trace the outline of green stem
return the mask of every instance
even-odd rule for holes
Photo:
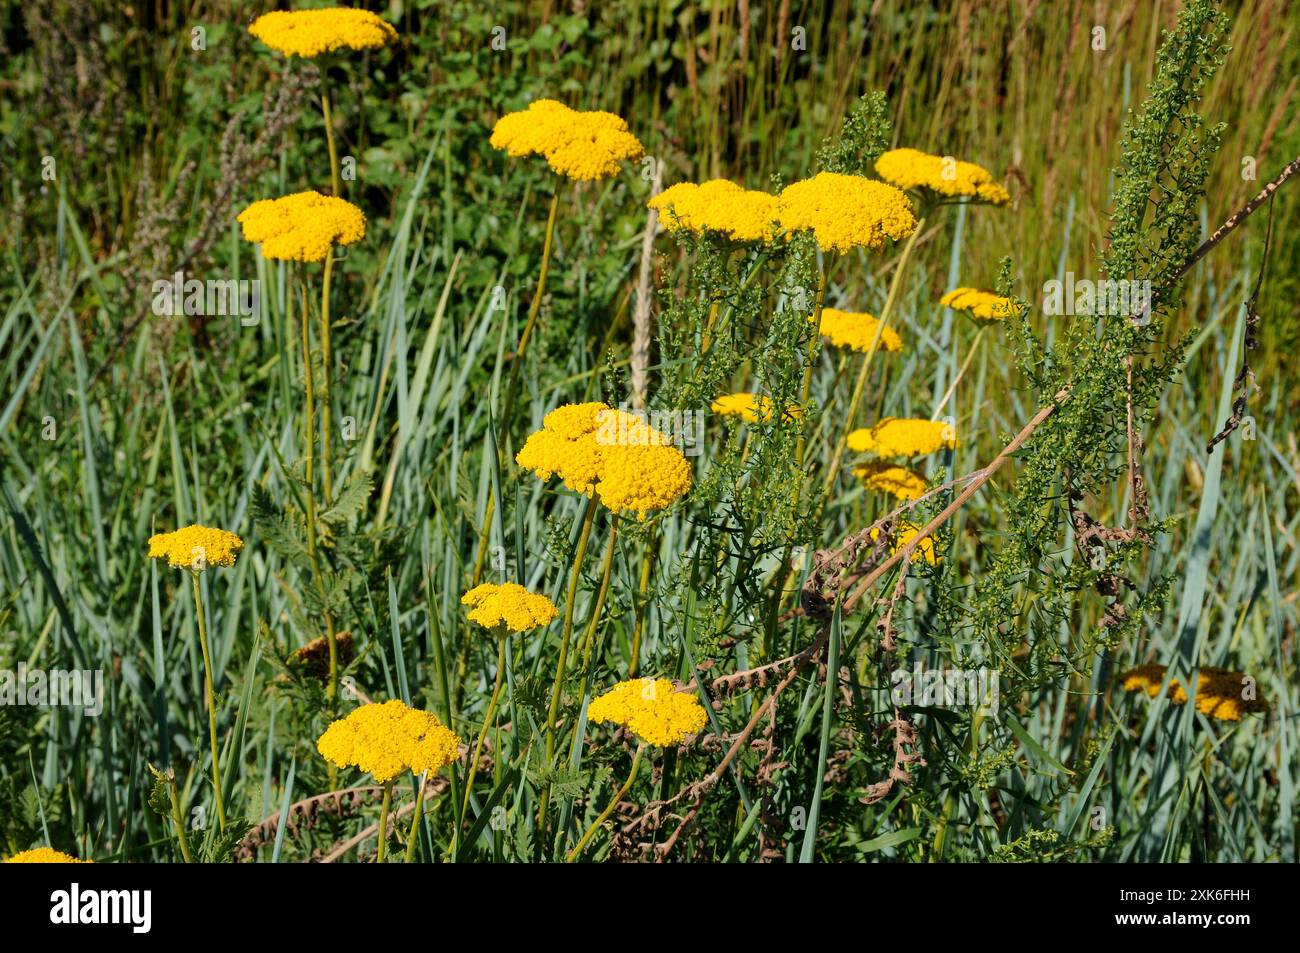
[[[404,863],[410,863],[413,859],[415,847],[422,818],[426,784],[428,776],[427,771],[421,775],[418,785],[417,794],[413,814],[413,821],[409,832],[404,859]]]
[[[336,197],[341,197],[341,182],[339,162],[334,136],[330,95],[326,68],[321,68],[320,73],[320,80],[322,92],[321,97],[322,108],[327,144],[331,168],[331,178],[332,194]]]
[[[572,863],[578,858],[596,832],[604,822],[613,812],[618,804],[634,782],[645,745],[641,743],[635,752],[628,778],[598,817],[582,836],[578,843],[565,859],[565,863]]]
[[[955,788],[950,788],[946,795],[929,858],[929,862],[936,863],[942,861],[946,835],[955,813],[957,796]],[[971,731],[968,753],[973,761],[977,751],[979,731],[984,717],[982,709],[977,708],[972,716]]]
[[[639,664],[640,648],[644,630],[644,624],[649,584],[652,573],[658,535],[656,531],[653,537],[647,541],[643,556],[635,607],[635,615],[633,636],[627,676],[630,679],[636,677]]]
[[[378,826],[378,838],[376,864],[385,862],[387,843],[387,824],[391,806],[393,781],[385,782]]]
[[[497,706],[502,686],[506,663],[506,646],[508,635],[503,627],[497,631],[499,649],[494,687],[472,755],[469,765],[464,796],[457,822],[456,834],[458,838],[468,812],[472,790],[482,749]]]
[[[205,694],[208,713],[210,744],[212,756],[212,776],[214,788],[219,828],[223,833],[226,826],[223,791],[221,782],[214,693],[214,677],[209,644],[206,629],[199,576],[199,572],[191,571],[192,588],[198,622],[202,654],[205,670]]]
[[[173,812],[173,822],[175,827],[182,856],[186,863],[193,863],[193,861],[185,832],[183,814],[181,810],[177,788],[174,777],[170,776],[172,770],[168,769],[168,789]]]

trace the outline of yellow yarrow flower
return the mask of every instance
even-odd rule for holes
[[[469,590],[461,597],[461,604],[473,607],[467,617],[472,621],[488,629],[502,626],[512,632],[520,633],[549,624],[558,614],[558,610],[549,598],[544,595],[533,593],[517,583],[508,582],[503,584],[483,583]]]
[[[687,182],[673,185],[647,203],[648,208],[656,210],[668,231],[687,231],[699,235],[717,233],[738,242],[764,242],[772,240],[776,218],[776,198],[768,193],[745,189],[727,180],[715,179],[699,184]]]
[[[1196,696],[1196,707],[1199,712],[1217,720],[1240,721],[1244,714],[1269,710],[1267,703],[1263,698],[1253,697],[1254,680],[1242,673],[1216,667],[1202,666],[1199,671]],[[1129,692],[1144,692],[1152,699],[1157,697],[1167,672],[1167,665],[1147,664],[1130,670],[1118,676],[1122,689]],[[1187,692],[1177,679],[1172,679],[1165,695],[1173,705],[1184,705],[1188,700]]]
[[[951,424],[941,420],[937,421],[889,417],[883,419],[871,427],[854,430],[848,435],[847,444],[850,450],[861,453],[870,453],[883,458],[907,458],[924,455],[956,447],[957,441],[955,430]]]
[[[260,200],[247,207],[237,218],[242,227],[243,236],[247,241],[260,244],[262,256],[268,259],[314,262],[323,260],[333,245],[345,246],[355,243],[365,236],[366,220],[361,210],[344,199],[323,195],[314,191],[306,191],[275,199]]]
[[[940,300],[941,305],[966,313],[973,320],[979,323],[991,323],[1003,320],[1012,314],[1014,305],[1011,299],[976,289],[961,287],[945,293]]]
[[[648,511],[664,508],[689,491],[691,484],[691,466],[679,449],[671,445],[671,437],[647,425],[640,417],[608,407],[601,402],[561,406],[545,416],[542,429],[531,434],[516,456],[516,463],[546,481],[557,475],[571,490],[590,496],[594,494],[611,512],[633,512],[642,520]]]
[[[832,345],[866,353],[875,340],[880,323],[876,317],[867,313],[846,312],[838,309],[823,308],[821,315],[821,333]],[[887,326],[880,333],[877,347],[886,351],[900,352],[904,346],[901,337],[894,329]]]
[[[409,707],[398,699],[386,703],[362,705],[344,718],[334,721],[318,739],[317,749],[324,758],[340,767],[355,766],[373,776],[376,782],[383,784],[407,770],[418,776],[426,771],[434,773],[458,759],[460,739],[433,714]]]
[[[663,746],[680,742],[703,728],[706,722],[706,714],[695,694],[676,690],[671,680],[648,678],[625,680],[589,703],[588,718],[594,722],[621,724],[643,741],[655,746]]]
[[[364,50],[379,48],[398,38],[394,27],[375,14],[364,10],[345,8],[271,12],[258,17],[249,28],[249,33],[271,48],[287,56],[310,58],[341,49]]]
[[[909,236],[916,230],[917,223],[911,204],[904,193],[890,185],[857,176],[822,171],[812,178],[791,184],[782,191],[777,201],[778,221],[787,231],[812,230],[818,245],[824,251],[846,252],[854,248],[881,249],[887,239],[900,240]]]
[[[882,461],[874,461],[856,466],[853,471],[854,475],[861,479],[868,490],[885,492],[904,502],[916,499],[924,494],[927,484],[923,477],[909,469]]]
[[[891,556],[897,553],[913,541],[919,534],[920,528],[910,523],[900,521],[890,541],[890,550]],[[925,536],[912,552],[909,561],[915,563],[922,560],[933,567],[943,558],[937,552],[933,536]],[[880,530],[875,527],[870,534],[872,541],[879,540]]]
[[[232,567],[244,543],[240,537],[225,530],[193,524],[168,533],[156,534],[150,538],[148,556],[152,558],[167,559],[169,566],[201,572],[209,566]]]
[[[65,853],[53,849],[49,847],[40,847],[21,852],[5,859],[3,863],[93,863],[93,861],[85,861]]]
[[[949,156],[938,156],[907,148],[886,151],[875,162],[875,171],[884,180],[903,189],[924,189],[942,197],[963,197],[998,206],[1010,204],[1010,194],[1004,187],[996,182],[987,170],[975,164],[956,160]]]
[[[750,423],[769,422],[772,417],[772,402],[768,397],[747,392],[739,392],[732,394],[719,396],[711,404],[711,410],[723,416],[738,416]],[[784,416],[790,419],[798,419],[801,415],[801,410],[798,406],[792,405],[786,409]]]
[[[527,109],[508,114],[496,121],[489,144],[513,157],[537,155],[545,157],[552,171],[575,180],[595,180],[612,177],[618,173],[621,162],[639,160],[644,154],[644,147],[629,130],[626,121],[614,114],[602,111],[577,111],[553,100],[540,100],[530,104]]]

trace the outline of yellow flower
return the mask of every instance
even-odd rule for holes
[[[1242,673],[1215,667],[1202,666],[1199,671],[1196,698],[1196,709],[1206,716],[1225,721],[1240,721],[1244,713],[1267,711],[1268,707],[1266,700],[1255,696],[1253,679]],[[1122,689],[1129,692],[1144,692],[1153,699],[1158,695],[1167,671],[1166,665],[1148,664],[1132,669],[1118,676]],[[1172,679],[1165,694],[1175,706],[1186,704],[1189,696],[1177,679]]]
[[[901,501],[915,500],[924,494],[927,484],[924,478],[907,468],[880,461],[874,461],[856,466],[852,472],[864,482],[867,489],[889,493]]]
[[[977,165],[908,148],[886,151],[876,161],[875,170],[881,178],[903,189],[924,189],[943,197],[964,197],[999,206],[1010,204],[1010,195],[1003,186],[995,182],[988,171]]]
[[[397,32],[391,25],[375,14],[365,10],[342,8],[328,8],[319,10],[279,11],[265,14],[257,18],[249,28],[250,34],[284,55],[311,58],[340,49],[366,50],[382,47],[397,38]]]
[[[950,449],[957,447],[956,431],[951,424],[944,421],[936,421],[890,417],[883,419],[871,427],[852,431],[847,438],[847,446],[855,452],[870,453],[883,458],[906,458],[929,454],[945,448]]]
[[[92,863],[92,861],[83,861],[75,857],[48,847],[40,847],[21,852],[5,859],[3,863]]]
[[[243,236],[247,241],[260,244],[263,258],[312,262],[324,260],[332,245],[349,246],[365,236],[366,220],[361,210],[344,199],[323,195],[314,191],[306,191],[275,199],[260,200],[247,207],[237,218],[242,226]]]
[[[821,333],[832,345],[866,353],[875,340],[880,323],[876,317],[867,313],[848,312],[824,307],[821,313]],[[877,347],[886,351],[901,351],[903,347],[902,339],[894,329],[886,326],[881,333]]]
[[[409,707],[397,699],[385,703],[362,705],[345,718],[334,721],[318,739],[317,749],[324,758],[340,767],[355,766],[372,775],[377,783],[386,783],[406,769],[417,775],[427,771],[434,773],[458,759],[460,740],[434,714]]]
[[[470,620],[486,628],[504,627],[513,632],[520,633],[548,624],[559,614],[556,606],[544,595],[532,593],[519,584],[508,582],[503,584],[483,583],[469,590],[461,597],[461,603],[474,607],[467,616]]]
[[[545,157],[554,172],[577,180],[597,180],[617,175],[621,161],[635,161],[644,155],[644,147],[629,130],[626,121],[612,113],[601,111],[577,111],[553,100],[540,100],[530,104],[527,109],[502,116],[495,125],[489,143],[495,148],[504,150],[512,157],[539,155]]]
[[[691,487],[691,468],[683,453],[671,444],[671,437],[647,425],[640,417],[594,402],[561,406],[545,416],[542,429],[531,434],[515,457],[518,465],[545,480],[557,475],[570,489],[588,496],[597,495],[601,503],[614,512],[635,512],[641,520],[649,510],[664,508],[686,493]]]
[[[897,527],[890,541],[891,545],[890,552],[892,556],[904,548],[919,535],[919,527],[907,522],[900,522]],[[935,543],[933,536],[925,536],[912,552],[909,561],[915,563],[922,560],[933,567],[943,558],[936,552]],[[870,538],[874,541],[879,539],[880,531],[877,527],[871,530]]]
[[[706,713],[694,693],[677,691],[670,680],[647,678],[626,680],[590,702],[587,715],[590,721],[623,725],[645,742],[655,746],[663,746],[680,742],[703,728],[706,722]]]
[[[209,566],[231,567],[235,564],[236,556],[244,544],[239,536],[224,530],[193,524],[168,533],[154,535],[148,540],[150,558],[166,558],[171,567],[202,571]]]
[[[772,416],[772,402],[768,397],[745,392],[740,392],[732,394],[719,396],[711,404],[712,411],[724,416],[738,416],[749,423],[768,422]],[[798,419],[802,410],[797,406],[792,405],[785,411],[785,416],[791,419]]]
[[[1014,306],[1011,300],[986,291],[963,287],[949,291],[941,297],[940,304],[958,311],[962,311],[978,323],[991,323],[1003,320],[1011,314]]]
[[[700,235],[711,232],[721,234],[739,242],[769,241],[773,236],[776,217],[776,197],[761,191],[747,190],[727,180],[715,179],[700,184],[680,183],[670,187],[647,203],[649,208],[659,211],[661,220],[669,231],[685,230]]]
[[[915,231],[917,224],[911,205],[904,193],[892,186],[857,176],[822,171],[812,178],[791,184],[782,191],[776,204],[779,223],[788,231],[811,229],[819,246],[825,251],[845,252],[857,247],[878,250],[884,246],[886,239],[899,240],[907,237]]]

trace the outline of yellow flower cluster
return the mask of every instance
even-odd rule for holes
[[[314,191],[306,191],[275,199],[260,200],[247,207],[237,218],[247,241],[260,244],[263,258],[313,262],[324,260],[332,245],[351,245],[365,236],[366,220],[361,210],[344,199],[323,195]]]
[[[92,863],[92,861],[83,861],[75,857],[48,847],[40,847],[15,854],[2,862],[7,863]]]
[[[970,288],[961,287],[948,292],[941,297],[939,304],[965,313],[975,321],[983,323],[1002,321],[1011,314],[1014,306],[1010,299],[988,292]]]
[[[691,467],[682,452],[671,444],[671,438],[646,424],[641,418],[598,402],[564,405],[545,416],[542,429],[531,434],[516,456],[516,463],[544,480],[557,475],[570,489],[589,496],[596,493],[601,503],[613,512],[635,512],[642,520],[647,512],[666,507],[689,491],[691,484]]]
[[[772,416],[772,402],[768,397],[746,392],[739,392],[732,394],[719,396],[711,404],[712,411],[724,416],[738,416],[749,423],[768,422]],[[797,419],[801,414],[801,408],[792,404],[785,412],[786,418]]]
[[[417,776],[426,771],[435,773],[458,758],[460,739],[433,714],[409,707],[398,699],[379,704],[367,704],[356,709],[345,718],[334,721],[318,739],[317,748],[322,756],[340,767],[355,766],[371,774],[378,783],[386,783],[407,769]]]
[[[886,492],[903,502],[916,499],[923,495],[927,485],[925,479],[910,469],[882,461],[872,461],[855,467],[853,471],[856,476],[861,479],[868,490]]]
[[[659,211],[666,228],[671,231],[684,230],[696,234],[719,233],[739,242],[770,241],[773,236],[776,217],[776,198],[765,192],[745,189],[727,180],[715,179],[699,184],[687,182],[673,185],[647,203],[649,208]]]
[[[848,312],[836,309],[824,308],[821,313],[821,334],[834,346],[847,348],[860,352],[867,352],[875,340],[880,323],[876,317],[867,313]],[[886,326],[881,333],[877,347],[886,351],[901,352],[903,345],[901,337],[895,330]]]
[[[957,442],[955,431],[951,424],[944,421],[888,417],[881,420],[870,428],[857,429],[848,434],[847,443],[849,449],[861,453],[871,453],[880,458],[907,458],[929,454],[945,448],[956,448]]]
[[[588,714],[590,721],[623,725],[640,739],[654,746],[664,746],[679,742],[702,729],[706,722],[706,713],[694,693],[677,691],[670,680],[647,678],[625,680],[589,703]]]
[[[502,626],[516,634],[549,624],[558,614],[557,608],[547,596],[533,593],[517,583],[508,582],[503,584],[483,583],[469,590],[461,597],[461,603],[473,607],[467,617],[472,621],[488,629]]]
[[[1268,710],[1267,701],[1257,697],[1245,697],[1246,674],[1215,667],[1202,666],[1199,671],[1196,696],[1196,709],[1208,717],[1225,721],[1240,721],[1243,714]],[[1119,675],[1121,686],[1127,692],[1144,692],[1153,699],[1158,695],[1167,671],[1166,665],[1146,664]],[[1177,679],[1172,679],[1166,694],[1173,705],[1184,705],[1188,700],[1188,695]]]
[[[778,222],[788,231],[811,229],[819,246],[825,251],[845,252],[858,247],[877,250],[884,246],[886,239],[901,240],[915,232],[917,222],[910,203],[905,194],[892,186],[857,176],[822,171],[812,178],[791,184],[782,191],[777,201]]]
[[[397,32],[391,25],[375,14],[365,10],[342,8],[271,12],[258,17],[249,28],[250,34],[283,55],[311,58],[340,49],[366,50],[382,47],[397,38]]]
[[[977,165],[908,148],[886,151],[876,161],[875,170],[884,180],[904,189],[922,188],[945,197],[964,197],[999,206],[1010,204],[1010,195],[1006,189],[995,181],[988,171]]]
[[[575,180],[597,180],[618,174],[620,162],[639,159],[644,155],[644,147],[629,130],[626,121],[614,114],[602,111],[577,111],[553,100],[539,100],[530,104],[527,109],[504,115],[495,124],[490,140],[491,145],[513,157],[537,155],[545,157],[551,170]]]
[[[166,558],[170,567],[201,571],[210,566],[230,567],[235,564],[236,556],[244,544],[240,537],[225,530],[194,524],[168,533],[157,534],[149,538],[148,557],[153,558]]]
[[[891,540],[891,557],[912,542],[919,535],[919,527],[902,521],[898,526]],[[915,563],[921,560],[932,566],[936,565],[942,558],[936,551],[934,537],[926,536],[917,546],[910,556],[910,562]],[[880,532],[878,528],[871,531],[871,538],[874,542],[879,539]]]

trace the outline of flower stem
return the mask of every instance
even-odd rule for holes
[[[413,859],[415,847],[422,818],[426,784],[428,779],[428,774],[426,770],[420,777],[413,814],[413,821],[409,832],[404,859],[404,863],[410,863]]]
[[[635,678],[638,670],[641,643],[644,630],[648,588],[653,569],[658,534],[656,529],[653,537],[647,541],[643,556],[638,591],[636,598],[634,628],[628,668],[628,678]]]
[[[210,745],[212,757],[212,773],[219,828],[223,833],[226,826],[222,785],[221,781],[214,695],[214,680],[210,649],[206,629],[199,577],[199,573],[191,571],[191,577],[193,594],[198,623],[202,654],[205,670],[205,693],[208,712]]]
[[[635,780],[645,745],[641,743],[635,752],[628,778],[598,817],[582,836],[578,843],[565,859],[566,864],[574,862],[606,819],[611,815],[623,797],[631,787]]]
[[[506,663],[506,646],[508,635],[503,626],[497,629],[498,639],[498,651],[497,666],[494,687],[474,749],[469,763],[464,797],[458,817],[456,832],[458,837],[468,812],[473,784],[476,776],[478,763],[486,736],[494,716],[502,687]]]
[[[378,828],[378,839],[376,863],[383,863],[386,857],[387,837],[387,823],[391,805],[393,781],[389,780],[384,786]]]

